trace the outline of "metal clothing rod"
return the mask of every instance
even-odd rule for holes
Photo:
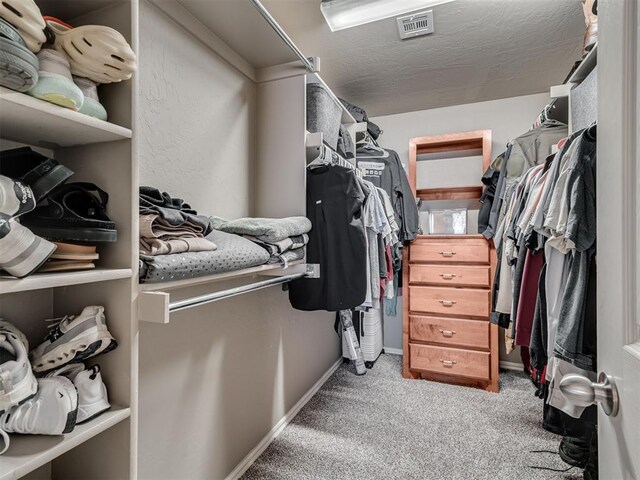
[[[314,66],[310,61],[298,48],[291,39],[262,4],[259,0],[250,0],[251,2],[276,33],[295,54],[304,65],[308,72],[315,72]]]
[[[285,283],[308,276],[308,272],[299,273],[281,276],[262,281],[225,290],[194,297],[169,303],[169,313],[191,308],[250,292]]]

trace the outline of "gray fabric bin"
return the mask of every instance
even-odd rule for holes
[[[307,105],[306,109],[307,117],[307,131],[314,133],[319,132],[323,133],[324,140],[333,150],[337,149],[342,113],[342,108],[334,100],[322,85],[316,84],[308,84],[306,93],[307,99]]]

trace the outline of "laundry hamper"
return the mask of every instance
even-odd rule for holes
[[[370,370],[383,351],[383,331],[382,310],[378,309],[371,309],[367,312],[354,312],[353,321],[359,341],[361,350],[365,361],[365,366]],[[347,362],[352,359],[348,343],[346,338],[343,334],[342,341],[343,359]]]
[[[342,108],[333,98],[321,84],[308,84],[306,95],[307,130],[312,133],[319,132],[323,134],[324,140],[333,150],[337,149],[340,128],[342,115]]]

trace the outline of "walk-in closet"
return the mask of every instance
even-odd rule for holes
[[[638,290],[640,36],[640,6],[633,0],[5,0],[0,3],[0,480],[217,480],[448,479],[509,480],[640,480],[640,314]]]

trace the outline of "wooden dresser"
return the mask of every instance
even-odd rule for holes
[[[499,369],[498,327],[489,322],[491,307],[491,289],[495,266],[495,253],[488,241],[481,235],[421,235],[404,250],[403,279],[403,377],[408,378],[420,378],[477,387],[494,392],[499,390]],[[411,139],[409,174],[411,185],[415,188],[416,157],[419,153],[442,152],[478,148],[483,150],[483,167],[487,168],[490,161],[490,131],[484,131]],[[482,192],[481,185],[446,189],[429,189],[417,190],[417,197],[429,200],[476,200]]]

